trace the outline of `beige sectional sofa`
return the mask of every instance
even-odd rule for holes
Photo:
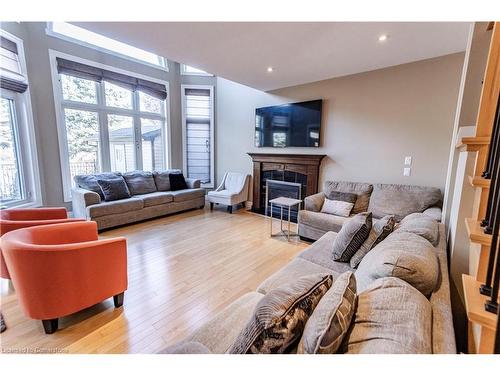
[[[378,245],[391,246],[391,241],[395,241],[397,251],[399,245],[397,238],[405,235],[412,240],[406,241],[404,251],[411,253],[423,244],[431,251],[426,256],[425,262],[436,262],[437,272],[431,294],[426,296],[401,278],[393,277],[377,276],[377,272],[385,265],[383,260],[378,262],[365,256],[356,270],[351,269],[348,263],[340,263],[332,260],[332,245],[338,233],[328,232],[293,259],[290,263],[266,279],[255,291],[243,295],[180,343],[165,349],[160,353],[226,353],[250,319],[258,303],[270,290],[291,282],[302,276],[321,273],[328,273],[333,275],[334,280],[345,271],[354,271],[358,286],[358,298],[357,309],[339,353],[405,353],[409,354],[432,353],[438,354],[456,353],[455,339],[452,319],[444,224],[437,224],[435,247],[425,239],[413,233],[407,234],[397,230]],[[391,276],[397,276],[398,272],[393,272]]]
[[[96,222],[99,230],[106,229],[165,215],[197,208],[203,208],[205,203],[205,190],[200,188],[200,180],[186,178],[187,189],[171,191],[168,179],[168,173],[180,173],[180,170],[166,170],[168,171],[156,172],[136,171],[124,173],[107,173],[95,175],[75,176],[76,187],[72,189],[72,197],[73,213],[75,217],[85,218]],[[99,193],[95,182],[97,177],[110,178],[123,175],[131,194],[130,198],[109,201],[105,201]]]
[[[374,220],[387,215],[394,215],[397,221],[414,212],[424,212],[438,221],[441,220],[442,195],[440,189],[432,187],[394,184],[376,184],[342,181],[325,181],[322,192],[306,197],[304,203],[304,209],[299,211],[298,220],[298,233],[303,240],[316,240],[329,231],[338,232],[350,217],[345,217],[322,213],[321,209],[325,199],[332,191],[337,191],[357,194],[357,199],[350,216],[361,212],[368,211],[372,212]]]

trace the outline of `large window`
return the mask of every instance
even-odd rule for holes
[[[77,26],[64,22],[50,22],[47,29],[49,35],[58,37],[91,47],[115,54],[128,59],[131,59],[167,70],[167,63],[166,59],[153,53],[129,45]]]
[[[41,201],[37,163],[36,150],[33,137],[33,125],[31,119],[31,110],[28,87],[28,82],[24,57],[23,44],[21,40],[1,30],[0,67],[0,208],[40,205]]]
[[[183,122],[184,170],[187,177],[200,179],[203,187],[210,188],[214,187],[214,101],[213,86],[195,85],[182,85],[182,106]]]
[[[162,84],[135,77],[130,73],[116,72],[93,66],[87,61],[83,63],[58,57],[58,53],[51,51],[51,59],[54,77],[56,104],[59,109],[59,123],[60,141],[65,189],[65,201],[70,199],[75,175],[109,171],[128,172],[136,169],[153,171],[164,169],[168,167],[167,146],[167,114],[166,93],[166,83]]]

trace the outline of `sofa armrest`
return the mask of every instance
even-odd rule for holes
[[[316,194],[308,196],[304,199],[304,209],[310,211],[318,212],[321,211],[322,206],[324,202],[325,197],[323,192],[321,192]]]
[[[188,188],[192,189],[196,188],[200,188],[201,186],[201,182],[199,179],[189,178],[185,178],[186,183],[188,187]]]
[[[92,205],[101,203],[100,195],[92,191],[80,188],[72,188],[72,208],[74,217],[80,217],[87,218],[87,212],[86,207]]]
[[[423,211],[423,213],[429,216],[439,222],[441,222],[442,216],[442,210],[440,207],[434,206],[432,207],[430,207]]]

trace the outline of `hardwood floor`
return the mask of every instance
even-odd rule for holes
[[[59,331],[52,335],[44,334],[41,322],[26,318],[20,309],[15,292],[6,288],[6,282],[2,279],[1,307],[8,329],[0,335],[0,344],[3,352],[17,351],[25,352],[108,353],[153,353],[185,337],[241,295],[254,290],[266,278],[287,263],[308,244],[298,241],[288,243],[283,239],[269,237],[269,222],[266,218],[240,209],[231,215],[225,212],[225,208],[216,208],[212,213],[208,209],[192,211],[108,231],[101,233],[102,238],[121,236],[127,237],[129,284],[123,307],[115,309],[112,298],[81,312],[60,319]]]

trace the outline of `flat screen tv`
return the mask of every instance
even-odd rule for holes
[[[256,109],[255,132],[255,146],[260,147],[319,147],[320,143],[320,135],[322,100],[314,100],[305,102],[285,104],[276,106],[265,107]]]

